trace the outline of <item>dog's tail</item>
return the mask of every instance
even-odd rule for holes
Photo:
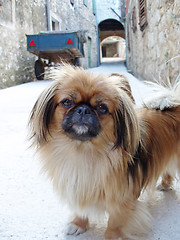
[[[179,79],[173,84],[172,84],[169,82],[166,86],[160,85],[162,84],[152,83],[148,82],[147,84],[151,87],[154,93],[148,98],[144,100],[144,107],[154,109],[160,110],[164,110],[180,106],[180,79]]]

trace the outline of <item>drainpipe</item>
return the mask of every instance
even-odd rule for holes
[[[97,65],[98,67],[101,63],[100,62],[100,48],[99,35],[99,30],[97,20],[96,21],[96,30],[97,40],[96,44],[97,50]]]
[[[50,1],[48,0],[46,0],[46,12],[47,26],[47,30],[50,31],[51,31],[51,27],[50,14]]]
[[[99,34],[99,30],[98,23],[99,25],[98,21],[97,14],[96,8],[97,10],[97,4],[96,0],[94,0],[93,3],[95,4],[95,8],[96,22],[96,33],[97,39],[96,43],[97,53],[97,65],[98,67],[101,63],[100,62],[100,49]]]

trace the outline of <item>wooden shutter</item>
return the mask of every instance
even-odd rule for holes
[[[146,4],[146,0],[139,0],[139,21],[140,29],[142,32],[145,28],[147,24],[147,11]]]

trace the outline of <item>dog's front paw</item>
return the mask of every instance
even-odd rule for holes
[[[86,232],[87,228],[83,228],[76,225],[72,223],[71,222],[68,226],[67,231],[67,235],[72,235],[76,236],[85,232]]]
[[[160,183],[157,187],[158,192],[159,191],[166,192],[173,190],[173,187],[171,186],[165,186],[161,184]]]
[[[77,216],[73,219],[74,220],[70,222],[67,229],[67,235],[72,235],[76,236],[83,233],[87,231],[88,225],[88,218],[82,218],[78,216]]]
[[[109,239],[105,238],[105,240],[124,240],[122,238],[118,238],[114,239],[110,238],[112,239],[108,238]]]
[[[161,184],[157,186],[157,190],[164,191],[168,191],[173,190],[173,187],[172,186],[174,178],[168,173],[164,174],[163,173]]]

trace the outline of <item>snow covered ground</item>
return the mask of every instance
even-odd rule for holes
[[[100,222],[95,221],[91,222],[89,230],[82,235],[75,237],[65,235],[66,227],[70,214],[67,207],[58,202],[58,196],[54,193],[50,182],[40,171],[40,163],[34,156],[32,150],[27,149],[28,145],[26,140],[27,132],[27,123],[29,114],[32,107],[38,96],[43,89],[51,84],[51,81],[38,81],[0,90],[0,240],[43,240],[47,239],[54,240],[103,240],[103,234],[105,230],[105,224],[104,219]],[[180,240],[180,186],[176,183],[173,190],[169,192],[157,192],[155,199],[151,204],[150,211],[154,217],[152,229],[146,239],[139,240]],[[115,63],[109,64],[105,63],[99,67],[88,70],[97,73],[111,73],[118,72],[127,76],[131,85],[134,96],[138,104],[146,97],[151,94],[151,90],[141,82],[128,73],[122,63]]]

